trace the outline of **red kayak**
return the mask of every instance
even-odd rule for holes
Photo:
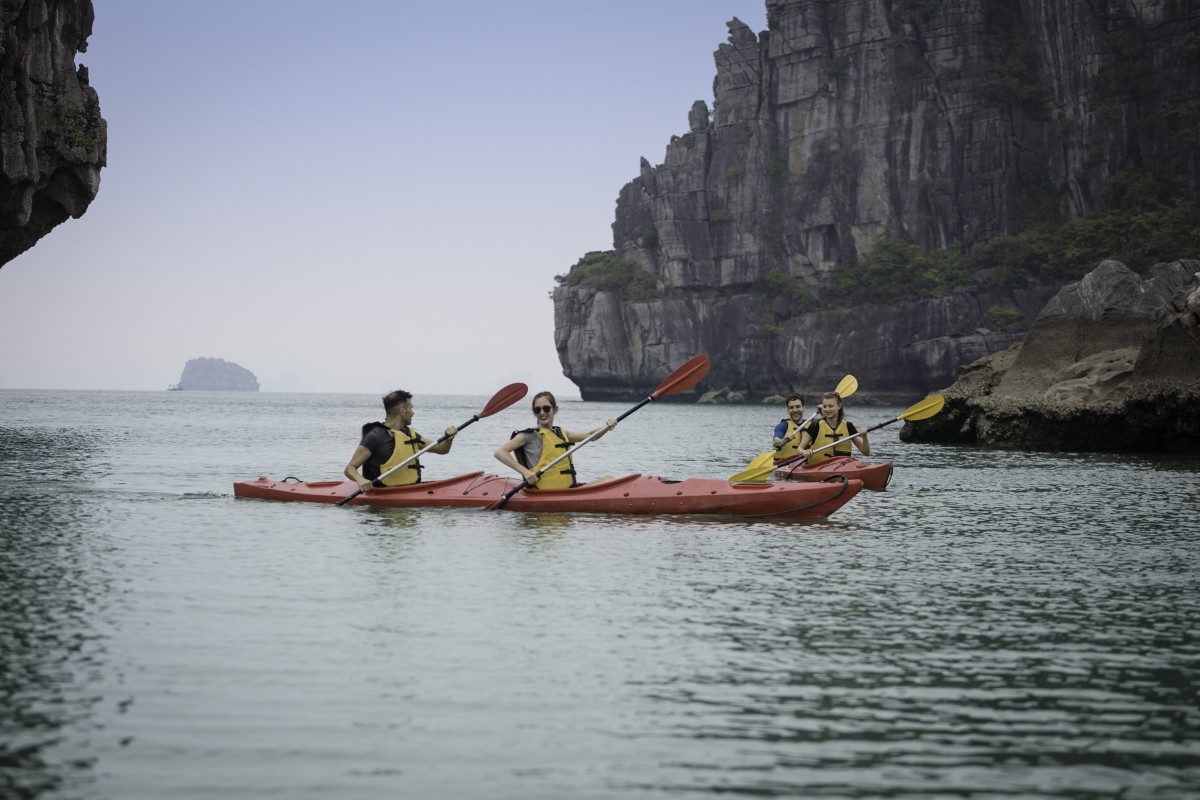
[[[826,518],[861,490],[862,481],[838,478],[821,483],[732,483],[726,480],[694,478],[678,481],[635,473],[608,481],[592,483],[569,489],[525,489],[518,492],[502,507],[506,510],[532,512],[585,512],[619,514],[676,514],[731,515],[744,518],[800,519]],[[386,507],[485,507],[521,483],[519,479],[477,472],[407,486],[378,488],[356,497],[350,504]],[[352,494],[358,486],[350,481],[302,482],[293,478],[277,481],[262,477],[233,484],[235,497],[334,504]]]
[[[865,488],[873,490],[883,490],[889,482],[892,475],[893,467],[892,462],[869,463],[858,460],[850,456],[835,456],[813,465],[807,465],[803,459],[779,468],[773,473],[776,479],[797,481],[816,482],[828,480],[832,476],[842,476],[848,479],[861,480]]]

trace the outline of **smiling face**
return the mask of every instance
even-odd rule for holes
[[[839,399],[835,397],[824,397],[819,407],[820,412],[824,420],[832,426],[836,424],[842,408],[842,405]]]
[[[535,395],[532,405],[534,415],[539,427],[546,428],[552,426],[557,409],[555,401],[551,395],[543,394]]]
[[[802,400],[792,399],[787,404],[787,411],[790,417],[794,422],[799,423],[803,420],[805,412],[805,406]]]

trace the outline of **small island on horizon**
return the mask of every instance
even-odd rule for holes
[[[260,388],[257,378],[251,371],[235,363],[219,358],[198,357],[190,360],[186,363],[178,383],[167,386],[169,391],[244,391],[257,392]]]

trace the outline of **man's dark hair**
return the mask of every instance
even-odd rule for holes
[[[805,402],[803,395],[799,393],[793,392],[787,396],[785,404],[790,404],[794,400],[798,400],[802,404],[806,403]]]
[[[413,395],[409,392],[402,390],[395,390],[384,396],[382,400],[386,415],[390,416],[396,408],[403,404],[411,399]]]

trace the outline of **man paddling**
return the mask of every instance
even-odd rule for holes
[[[780,420],[774,430],[772,444],[776,451],[773,459],[778,461],[795,456],[797,452],[804,420],[805,404],[803,396],[798,393],[790,393],[786,399],[786,409],[789,417]]]
[[[414,412],[411,392],[396,390],[382,397],[386,416],[384,422],[370,422],[363,425],[361,439],[344,471],[346,477],[356,482],[362,492],[366,493],[376,486],[398,486],[415,484],[421,481],[421,463],[413,455],[427,448],[426,452],[449,454],[457,429],[454,425],[445,429],[445,441],[433,445],[410,428]],[[411,458],[411,462],[385,476],[393,466]]]

